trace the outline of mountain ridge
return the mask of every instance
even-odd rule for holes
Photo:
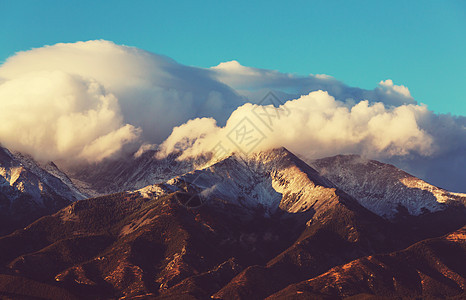
[[[53,213],[74,201],[86,198],[86,196],[73,186],[69,178],[52,163],[41,165],[29,156],[18,153],[11,152],[5,148],[0,147],[0,213],[1,217],[0,224],[0,233],[4,234],[20,227],[28,224],[41,216]]]
[[[337,186],[346,191],[354,197],[359,200],[361,204],[370,210],[389,219],[393,218],[400,212],[400,208],[405,209],[411,215],[419,215],[423,213],[444,210],[449,203],[455,205],[455,202],[460,202],[466,205],[466,194],[456,193],[449,192],[434,186],[392,165],[383,163],[373,160],[365,159],[358,155],[338,155],[336,156],[315,160],[310,164],[314,167],[324,176],[330,180]]]
[[[343,171],[330,167],[336,163],[330,158],[319,163],[320,172],[284,148],[245,155],[237,153],[223,159],[204,164],[201,168],[185,165],[189,171],[162,182],[137,189],[77,201],[30,224],[0,238],[0,295],[40,297],[46,291],[55,291],[68,298],[105,299],[111,298],[188,299],[223,299],[304,298],[310,295],[323,298],[354,296],[362,294],[383,295],[386,288],[361,288],[348,278],[345,282],[354,286],[351,291],[339,294],[313,283],[310,292],[307,281],[320,282],[327,272],[348,276],[338,267],[359,263],[367,258],[392,253],[401,253],[416,243],[449,234],[461,243],[462,231],[454,232],[466,224],[466,210],[461,199],[444,202],[445,208],[416,214],[402,209],[393,217],[371,211],[361,200],[351,195],[356,191],[344,175],[340,181],[322,176],[322,167]],[[445,295],[461,295],[462,290],[452,290],[446,281],[428,281],[428,291],[422,296],[435,296],[435,290],[449,291]],[[395,181],[400,178],[386,164],[377,163],[378,170]],[[349,173],[360,171],[359,164],[344,165]],[[38,291],[25,287],[22,292],[8,287],[23,286],[27,281]],[[145,173],[137,165],[134,169],[143,183]],[[143,165],[151,165],[154,153],[150,153]],[[425,257],[433,263],[444,255]],[[377,178],[370,178],[365,184],[378,184]],[[115,174],[129,169],[125,166],[115,170]],[[118,178],[131,178],[131,172]],[[175,169],[168,177],[184,169]],[[398,296],[402,292],[394,290],[393,295]],[[450,267],[437,272],[450,272]],[[362,177],[352,176],[357,182]]]

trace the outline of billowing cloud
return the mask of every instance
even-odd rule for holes
[[[438,186],[452,191],[461,192],[466,192],[466,186],[465,168],[466,164],[466,117],[462,116],[454,116],[450,114],[436,114],[429,110],[417,120],[418,124],[422,128],[432,136],[433,144],[435,151],[430,156],[421,156],[414,153],[410,155],[390,158],[389,162],[421,178]]]
[[[233,112],[224,127],[218,127],[213,119],[196,119],[174,129],[171,135],[162,145],[162,149],[167,153],[182,151],[184,156],[195,156],[210,151],[214,151],[220,141],[223,148],[233,151],[246,152],[269,149],[283,146],[294,152],[309,158],[314,158],[345,153],[360,153],[382,158],[407,155],[411,153],[417,153],[424,156],[430,155],[435,151],[432,136],[419,127],[418,120],[429,113],[426,107],[411,104],[394,107],[387,107],[381,103],[370,104],[366,99],[353,106],[349,106],[323,91],[316,91],[292,101],[287,102],[279,107],[245,104]]]
[[[91,161],[103,159],[102,153],[97,154],[91,149],[105,149],[106,155],[111,155],[119,151],[124,143],[136,141],[139,136],[141,130],[129,124],[124,124],[117,99],[111,93],[107,93],[103,87],[93,80],[87,80],[75,75],[71,75],[60,71],[43,71],[28,73],[9,80],[0,85],[0,142],[8,148],[31,154],[42,160],[66,160],[70,158]]]
[[[174,129],[171,135],[161,146],[161,156],[174,152],[182,152],[181,159],[207,152],[211,152],[219,158],[235,151],[248,153],[283,146],[307,160],[340,154],[358,154],[395,164],[412,173],[437,185],[455,191],[464,191],[464,168],[466,148],[466,118],[447,115],[437,115],[422,105],[408,104],[397,106],[387,106],[382,103],[371,103],[365,99],[355,104],[339,101],[324,91],[316,91],[295,100],[289,101],[278,107],[270,105],[245,104],[233,112],[225,126],[218,126],[212,118],[196,119]]]
[[[95,81],[117,97],[126,122],[144,129],[144,136],[148,139],[155,141],[165,138],[174,126],[184,123],[188,119],[201,116],[210,116],[223,121],[228,114],[244,101],[229,87],[212,78],[209,70],[181,65],[169,58],[132,47],[122,46],[106,41],[89,41],[69,44],[58,44],[18,53],[7,60],[0,68],[0,78],[7,80],[15,79],[26,74],[41,71],[59,71]]]
[[[237,107],[245,101],[229,87],[212,78],[209,70],[181,65],[167,57],[154,54],[132,47],[120,46],[108,41],[91,41],[68,44],[58,44],[18,53],[7,60],[0,68],[0,104],[2,108],[0,115],[0,142],[16,150],[25,151],[41,159],[67,159],[82,158],[99,160],[112,155],[127,144],[133,142],[140,136],[141,140],[151,143],[158,143],[164,140],[174,127],[196,117],[213,117],[221,123]]]

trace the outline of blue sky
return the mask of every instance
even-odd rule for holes
[[[466,1],[254,1],[114,1],[10,1],[0,0],[0,62],[18,51],[50,44],[96,39],[107,39],[116,43],[134,46],[171,57],[183,64],[205,67],[216,65],[220,62],[236,59],[243,65],[299,74],[328,74],[350,85],[370,89],[374,88],[379,81],[390,78],[397,84],[407,85],[416,100],[426,104],[434,111],[466,116]]]

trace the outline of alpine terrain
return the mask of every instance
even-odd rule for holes
[[[40,164],[28,157],[0,149],[1,178],[0,211],[4,223],[17,230],[0,237],[0,296],[9,299],[341,299],[349,297],[364,298],[466,298],[466,194],[452,193],[429,184],[391,165],[352,155],[340,155],[306,163],[284,147],[247,155],[235,153],[221,160],[205,157],[184,161],[175,156],[157,158],[156,149],[121,161],[111,160],[63,173],[52,163]]]

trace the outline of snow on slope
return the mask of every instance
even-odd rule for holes
[[[312,168],[284,148],[247,155],[235,154],[211,165],[174,178],[163,184],[150,185],[138,191],[146,197],[155,197],[178,190],[189,190],[197,192],[206,199],[218,199],[247,208],[261,208],[268,214],[273,214],[278,209],[292,213],[303,212],[311,209],[317,212],[328,205],[332,205],[332,201],[337,198],[336,188],[352,196],[363,206],[378,215],[392,220],[404,207],[409,214],[417,216],[423,213],[443,210],[450,204],[466,204],[466,194],[452,193],[429,184],[391,165],[371,160],[366,160],[356,155],[342,155],[313,161]]]
[[[148,150],[138,157],[130,156],[114,160],[110,159],[97,164],[87,166],[83,166],[66,171],[71,178],[73,183],[94,196],[139,189],[143,188],[147,186],[165,182],[168,180],[186,173],[206,164],[208,159],[201,157],[191,160],[178,160],[176,154],[160,159],[156,157],[157,150]]]
[[[31,157],[17,152],[12,153],[13,157],[17,160],[28,170],[40,178],[40,180],[46,184],[56,192],[57,194],[62,196],[69,200],[73,201],[88,198],[88,195],[80,191],[72,182],[68,176],[64,173],[52,162],[45,163],[41,163],[36,161]]]
[[[39,205],[43,207],[45,198],[61,197],[69,201],[74,201],[86,198],[86,196],[73,186],[67,176],[63,173],[52,163],[46,165],[42,167],[30,157],[17,153],[12,153],[6,149],[0,147],[0,191],[11,203],[20,197],[24,198],[25,196]]]
[[[336,190],[332,183],[324,178],[294,155],[284,148],[248,155],[234,154],[227,158],[202,169],[193,171],[184,175],[171,179],[164,184],[147,187],[138,191],[143,195],[158,196],[169,190],[181,189],[186,185],[200,193],[203,197],[225,201],[243,207],[263,210],[267,214],[272,214],[279,209],[291,213],[304,212],[312,209],[317,211],[322,207],[328,207],[337,196],[335,192]]]
[[[358,200],[360,204],[375,213],[379,215],[390,219],[395,217],[401,206],[407,209],[408,213],[416,216],[426,212],[433,212],[445,209],[449,203],[461,202],[466,204],[466,194],[452,193],[429,184],[399,169],[392,165],[386,164],[373,160],[368,160],[356,155],[340,155],[332,157],[315,160],[311,165],[325,177],[332,181],[334,184]]]

